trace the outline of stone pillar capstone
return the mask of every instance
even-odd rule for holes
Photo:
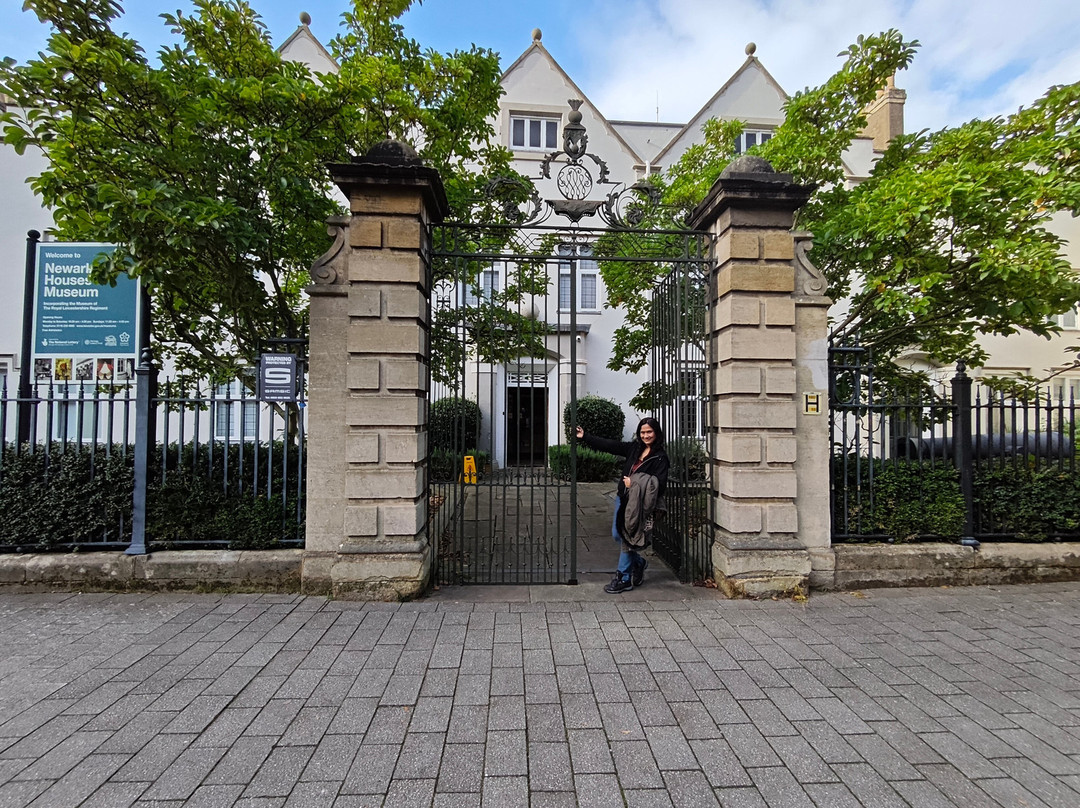
[[[793,183],[791,175],[777,173],[766,160],[746,155],[730,163],[692,216],[691,226],[714,234],[716,262],[710,282],[710,425],[713,450],[713,570],[718,586],[731,597],[803,593],[811,583],[824,582],[832,575],[829,524],[829,447],[827,401],[827,346],[825,281],[805,257],[808,236],[791,232],[795,213],[808,199],[814,188]]]
[[[410,146],[388,140],[348,163],[329,165],[332,177],[350,202],[350,216],[334,217],[327,224],[335,243],[311,268],[307,470],[307,522],[302,574],[302,591],[349,599],[394,600],[419,596],[427,588],[431,567],[431,543],[425,532],[427,517],[425,462],[427,456],[428,328],[430,309],[428,223],[443,219],[448,205],[438,172],[423,165]]]

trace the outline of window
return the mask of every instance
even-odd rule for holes
[[[226,385],[218,385],[215,391],[215,400],[213,404],[214,436],[216,440],[240,440],[254,440],[256,436],[256,426],[258,410],[258,401],[253,398],[248,398],[246,391],[242,401],[239,392],[239,385]],[[242,434],[237,427],[238,418],[241,422]]]
[[[744,130],[735,141],[735,154],[742,154],[752,147],[765,143],[772,137],[773,133],[768,130]]]
[[[551,151],[558,148],[559,138],[559,118],[511,116],[510,122],[511,134],[511,146],[516,149]]]
[[[64,385],[62,389],[58,388],[52,403],[52,440],[67,442],[91,443],[94,439],[95,433],[95,403],[93,399],[81,398],[77,388],[73,389],[68,385]],[[84,396],[93,394],[84,392]]]
[[[1074,305],[1070,311],[1055,316],[1056,321],[1063,329],[1074,330],[1080,328],[1080,318],[1078,318],[1078,310],[1080,306]]]
[[[593,257],[593,247],[587,244],[577,245],[564,243],[558,246],[558,255],[566,257],[560,259],[559,294],[559,310],[569,310],[571,306],[571,285],[576,275],[577,283],[577,307],[579,311],[598,311],[598,263]]]
[[[470,284],[465,292],[465,301],[467,305],[475,305],[482,300],[489,303],[500,290],[500,283],[501,271],[499,262],[482,269],[475,285]]]
[[[704,394],[704,368],[694,368],[687,370],[683,370],[679,373],[678,428],[678,436],[704,437],[706,398]]]

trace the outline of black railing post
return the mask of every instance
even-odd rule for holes
[[[32,338],[36,274],[36,259],[37,247],[41,234],[36,230],[29,230],[27,234],[24,282],[23,315],[20,366],[20,378],[17,396],[18,400],[17,413],[17,433],[19,446],[30,441],[31,409],[31,372]]]
[[[953,454],[954,462],[959,473],[961,492],[964,500],[965,514],[961,543],[976,546],[974,536],[974,501],[973,478],[972,426],[972,379],[967,376],[965,362],[958,362],[956,374],[952,380],[953,416]]]
[[[152,390],[156,382],[156,373],[150,348],[145,346],[141,352],[139,365],[135,372],[136,376],[136,407],[134,461],[134,480],[132,530],[131,542],[125,553],[129,555],[143,555],[147,554],[146,533],[146,513],[149,463],[149,448],[156,439],[156,435],[150,429],[153,405]]]

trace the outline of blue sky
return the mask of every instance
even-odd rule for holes
[[[445,51],[476,44],[499,52],[505,68],[529,45],[533,28],[541,28],[545,46],[605,114],[612,119],[657,119],[683,123],[717,90],[745,58],[744,45],[755,41],[759,59],[789,92],[823,83],[841,63],[836,55],[860,34],[895,28],[923,44],[911,69],[897,78],[897,84],[908,91],[907,129],[938,128],[976,117],[1005,114],[1041,95],[1051,85],[1080,81],[1080,3],[1075,0],[1037,0],[1023,5],[1003,0],[740,0],[455,0],[427,0],[409,11],[404,20],[407,33],[426,46]],[[335,34],[347,0],[252,0],[278,45],[296,28],[301,10],[311,14],[313,32],[325,42]],[[0,54],[25,62],[44,46],[48,30],[16,0],[0,3]],[[126,11],[119,25],[152,51],[169,36],[157,15],[166,9],[191,9],[190,0],[120,0]]]

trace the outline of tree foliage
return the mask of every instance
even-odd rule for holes
[[[814,233],[811,259],[828,278],[830,297],[848,302],[833,325],[834,340],[857,335],[882,370],[894,370],[893,358],[914,349],[943,364],[963,360],[976,366],[987,359],[977,337],[1026,330],[1045,336],[1058,330],[1054,316],[1066,311],[1080,299],[1080,286],[1062,254],[1063,241],[1046,227],[1055,213],[1080,214],[1080,187],[1077,170],[1080,141],[1080,83],[1051,88],[1042,98],[1012,115],[898,137],[876,163],[869,178],[855,185],[845,180],[844,153],[867,124],[864,110],[895,72],[909,66],[919,45],[891,31],[861,38],[843,53],[844,64],[823,86],[798,92],[785,103],[785,119],[768,142],[752,150],[767,158],[778,171],[792,173],[796,182],[816,185],[816,191],[797,217],[797,227]],[[703,143],[692,147],[660,178],[655,179],[666,205],[652,226],[677,226],[703,198],[731,159],[741,122],[712,120],[703,127]],[[649,341],[650,290],[671,268],[663,263],[627,265],[613,261],[601,266],[611,306],[624,305],[628,313],[609,366],[634,370],[642,366]]]
[[[397,20],[412,0],[355,0],[343,17],[343,32],[330,44],[339,72],[313,75],[305,65],[284,61],[273,47],[267,29],[246,0],[194,0],[194,14],[161,14],[177,41],[149,58],[135,40],[117,30],[122,8],[113,0],[27,0],[24,6],[53,28],[46,51],[23,66],[6,59],[0,73],[0,91],[16,102],[2,117],[4,139],[18,150],[41,148],[49,165],[31,184],[54,215],[57,239],[114,242],[119,248],[94,271],[105,282],[125,271],[142,278],[153,299],[153,337],[180,370],[196,378],[229,379],[272,338],[306,336],[308,267],[328,247],[324,220],[339,211],[325,165],[363,153],[381,139],[394,138],[415,144],[424,160],[441,171],[452,204],[471,197],[477,181],[468,164],[505,171],[509,153],[490,145],[491,123],[501,93],[497,55],[479,47],[444,55],[425,49],[407,37]]]

